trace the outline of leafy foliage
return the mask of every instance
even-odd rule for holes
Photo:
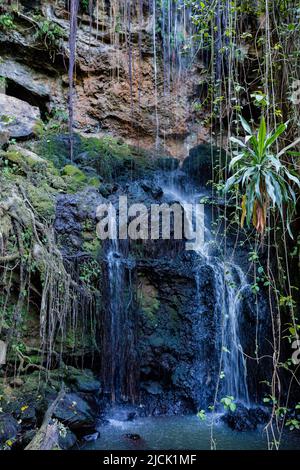
[[[40,42],[44,43],[47,49],[55,49],[59,46],[61,38],[64,37],[64,30],[60,26],[53,22],[43,18],[38,18],[38,25],[35,36],[36,40]]]
[[[242,204],[242,212],[241,225],[243,225],[245,220],[249,226],[251,218],[256,229],[259,233],[263,233],[266,225],[267,211],[270,205],[274,208],[278,209],[282,218],[284,218],[284,209],[286,209],[287,223],[288,231],[292,214],[296,204],[296,195],[292,185],[294,184],[300,188],[300,182],[298,178],[288,170],[286,166],[281,163],[279,153],[272,150],[281,134],[287,129],[287,123],[281,124],[271,132],[267,133],[266,121],[263,115],[261,118],[260,125],[257,133],[253,131],[248,123],[240,116],[240,120],[246,135],[244,141],[231,136],[231,141],[239,147],[230,163],[230,169],[235,169],[235,173],[228,179],[225,188],[226,193],[234,186],[240,185],[243,191]]]
[[[2,30],[6,31],[11,30],[14,26],[14,22],[13,17],[12,15],[8,13],[3,13],[5,14],[0,15],[0,30]]]

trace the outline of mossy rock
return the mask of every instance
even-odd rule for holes
[[[94,237],[96,238],[85,239],[85,240],[83,243],[82,247],[85,252],[87,252],[96,257],[101,255],[101,251],[102,245],[101,247],[101,242],[98,238]],[[87,233],[85,233],[84,232],[83,237],[87,237]]]
[[[36,187],[28,183],[27,190],[28,197],[37,214],[49,221],[53,219],[55,214],[55,204],[53,194],[50,193],[50,188]]]
[[[158,293],[156,288],[152,285],[149,282],[146,278],[142,278],[141,283],[139,287],[138,294],[138,300],[143,314],[147,321],[153,326],[155,326],[157,322],[157,313],[159,309],[160,305],[158,298]]]
[[[82,188],[87,182],[87,176],[77,167],[73,165],[69,164],[64,167],[62,171],[62,176],[69,190],[74,192]]]
[[[66,165],[63,169],[62,174],[66,176],[70,176],[70,177],[78,179],[80,181],[85,181],[86,179],[86,177],[82,171],[77,167],[73,165]]]
[[[93,177],[88,179],[88,185],[91,186],[98,188],[100,186],[100,182],[99,178],[95,177]]]
[[[10,146],[7,152],[3,156],[10,162],[15,164],[24,169],[45,170],[49,166],[47,161],[42,158],[33,152],[15,145],[16,146]]]

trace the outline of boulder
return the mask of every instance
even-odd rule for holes
[[[198,183],[202,185],[206,185],[208,181],[212,179],[214,169],[215,174],[217,170],[222,170],[225,165],[225,153],[222,149],[206,144],[200,144],[190,150],[189,155],[184,161],[182,165],[182,170],[186,173]]]
[[[0,63],[0,76],[4,77],[14,83],[18,85],[24,89],[29,91],[38,96],[48,98],[51,93],[51,88],[49,85],[49,76],[41,74],[35,71],[31,68],[24,64],[22,64],[6,56]]]
[[[19,424],[21,424],[23,430],[31,429],[36,425],[38,412],[37,407],[41,406],[39,402],[35,396],[28,393],[24,394],[24,397],[20,398],[22,397],[24,388],[23,387],[16,391],[18,397],[5,405],[4,411],[16,419]]]
[[[232,429],[238,431],[248,431],[255,430],[259,424],[263,424],[267,422],[269,415],[267,411],[262,408],[257,407],[249,409],[242,404],[238,403],[235,411],[229,411],[220,418]]]
[[[16,145],[10,145],[4,157],[11,162],[21,167],[25,167],[35,169],[43,168],[47,168],[49,164],[46,160],[42,158],[33,152],[20,146]]]
[[[84,434],[91,431],[92,433],[95,429],[95,419],[93,415],[93,412],[89,404],[76,393],[67,393],[61,400],[59,404],[56,408],[53,415],[54,417],[70,428],[70,430]]]
[[[79,392],[88,393],[95,393],[100,392],[101,388],[101,382],[94,378],[92,374],[86,373],[80,373],[70,377],[70,381],[74,389],[75,389]]]
[[[14,417],[7,413],[4,413],[0,415],[0,444],[2,444],[9,440],[11,440],[15,439],[20,428],[20,427],[17,421]]]
[[[63,450],[67,450],[72,448],[75,444],[77,440],[76,435],[69,429],[67,427],[64,433],[60,432],[59,431],[59,436],[58,440],[59,448]]]
[[[34,133],[35,126],[40,118],[40,112],[39,108],[32,106],[26,102],[14,97],[3,94],[0,94],[0,133],[4,132],[8,132],[11,138],[20,139],[30,138]]]
[[[95,433],[83,436],[83,440],[87,442],[91,442],[95,441],[100,437],[100,433],[99,432],[95,432]]]

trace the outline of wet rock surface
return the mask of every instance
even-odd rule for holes
[[[269,412],[265,409],[257,407],[251,408],[247,408],[242,404],[238,403],[235,411],[229,411],[221,418],[232,430],[239,431],[249,431],[256,430],[258,425],[266,423],[270,417]]]

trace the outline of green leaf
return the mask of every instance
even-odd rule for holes
[[[263,155],[265,145],[266,133],[266,124],[264,116],[262,115],[259,129],[257,138],[258,144],[258,148],[260,159]]]
[[[242,141],[238,139],[237,138],[232,136],[231,138],[230,136],[230,141],[237,144],[238,145],[244,148],[247,148],[246,144]]]
[[[244,154],[240,154],[236,156],[230,161],[229,168],[230,169],[231,169],[240,161],[244,158]]]
[[[252,131],[250,126],[244,118],[240,115],[239,114],[239,118],[241,122],[242,126],[244,129],[248,134],[252,134]]]
[[[265,150],[267,150],[278,138],[287,128],[288,123],[281,123],[275,130],[274,132],[267,137],[265,144]]]
[[[230,403],[229,407],[230,409],[230,411],[235,412],[236,408],[236,404],[234,403]]]

